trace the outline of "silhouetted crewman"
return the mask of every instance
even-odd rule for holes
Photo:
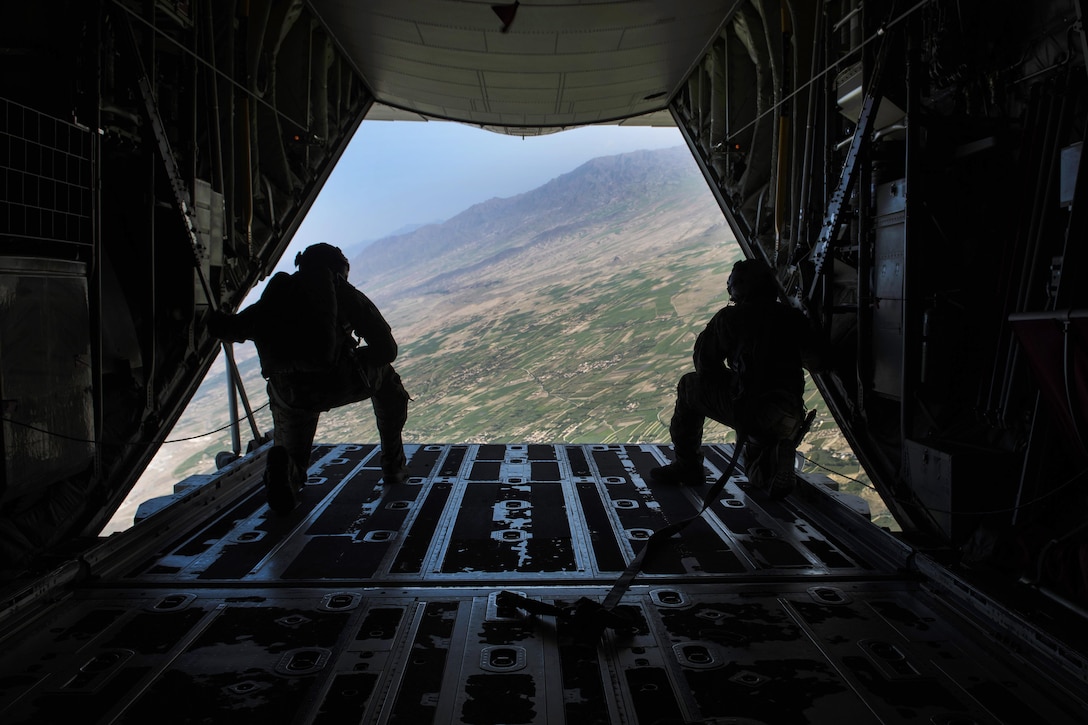
[[[769,269],[756,259],[736,262],[726,284],[733,303],[719,310],[696,339],[693,357],[695,371],[681,377],[669,430],[675,453],[674,463],[651,470],[651,479],[663,483],[695,485],[705,483],[701,445],[705,418],[709,418],[748,434],[750,440],[746,466],[750,479],[769,487],[773,495],[786,495],[793,488],[793,459],[804,419],[804,367],[812,368],[820,362],[818,336],[803,313],[778,301],[777,285]],[[760,474],[769,472],[772,480],[759,481]]]
[[[267,386],[274,427],[274,447],[268,453],[265,481],[270,506],[277,511],[289,511],[297,504],[297,495],[306,479],[313,441],[321,411],[371,398],[381,443],[381,464],[386,484],[399,483],[406,478],[405,458],[401,435],[407,416],[408,395],[391,364],[399,351],[390,327],[372,301],[348,282],[349,262],[338,247],[323,243],[310,246],[295,257],[296,273],[277,273],[269,281],[259,301],[235,315],[213,314],[208,329],[217,338],[235,342],[254,340]],[[367,344],[360,345],[355,335]]]

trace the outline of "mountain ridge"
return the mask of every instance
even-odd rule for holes
[[[685,149],[678,146],[666,149],[638,151],[593,159],[533,190],[510,197],[495,197],[473,205],[442,223],[425,225],[412,231],[375,240],[352,258],[352,270],[359,269],[359,282],[381,284],[400,270],[441,255],[457,254],[471,264],[503,250],[504,240],[528,227],[536,228],[544,238],[557,232],[554,220],[584,219],[600,209],[633,203],[632,195],[643,195],[670,182],[695,191],[703,184]],[[651,174],[663,177],[652,182]]]

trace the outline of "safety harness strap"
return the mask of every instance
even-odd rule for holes
[[[738,430],[738,439],[729,463],[724,471],[704,497],[701,508],[693,515],[685,519],[665,526],[653,533],[617,580],[603,601],[603,608],[610,610],[614,608],[632,584],[637,575],[641,570],[645,561],[655,553],[663,541],[677,534],[702,515],[719,497],[723,488],[737,467],[741,452],[749,440],[746,433]]]

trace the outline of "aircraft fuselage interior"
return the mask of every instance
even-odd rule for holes
[[[1082,723],[1088,720],[1088,184],[1080,156],[1088,122],[1088,41],[1081,0],[612,0],[425,0],[46,0],[5,7],[0,95],[0,449],[0,721],[54,723],[77,711],[86,722],[677,723]],[[526,138],[594,124],[676,126],[745,254],[773,269],[783,300],[803,311],[823,333],[831,359],[813,380],[900,530],[884,531],[826,477],[806,475],[783,502],[749,486],[741,468],[696,520],[659,550],[612,608],[606,595],[655,530],[701,512],[699,492],[651,485],[648,470],[669,460],[668,440],[618,444],[410,442],[408,483],[383,489],[374,442],[326,440],[315,447],[301,506],[286,517],[269,512],[260,483],[267,440],[241,416],[239,454],[218,470],[180,482],[170,502],[120,534],[100,535],[179,418],[223,346],[207,330],[212,310],[232,311],[275,266],[361,122],[458,123]],[[706,446],[707,467],[726,473],[733,446]]]

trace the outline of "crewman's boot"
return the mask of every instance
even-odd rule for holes
[[[289,473],[289,458],[286,448],[282,446],[274,446],[269,449],[266,459],[266,466],[264,474],[264,482],[267,500],[270,508],[275,512],[281,514],[290,513],[298,504],[295,486],[291,483]]]
[[[381,381],[380,387],[375,393],[372,400],[381,447],[380,461],[383,472],[383,484],[388,485],[400,484],[409,478],[402,436],[402,431],[407,419],[407,407],[410,397],[404,387],[400,377],[389,365],[385,365],[373,374],[372,379]]]
[[[795,468],[797,448],[813,424],[816,411],[811,409],[805,417],[792,438],[778,440],[773,451],[768,452],[769,461],[773,461],[774,473],[767,490],[771,498],[776,499],[784,498],[793,492],[796,486],[796,479]]]
[[[775,445],[775,450],[768,452],[774,464],[774,474],[769,483],[768,493],[772,499],[782,499],[792,493],[796,485],[795,466],[796,451],[793,441],[788,439],[779,439]]]
[[[395,485],[403,482],[409,478],[406,458],[399,430],[395,433],[385,432],[379,429],[382,449],[380,457],[381,466],[383,471],[383,485]]]

